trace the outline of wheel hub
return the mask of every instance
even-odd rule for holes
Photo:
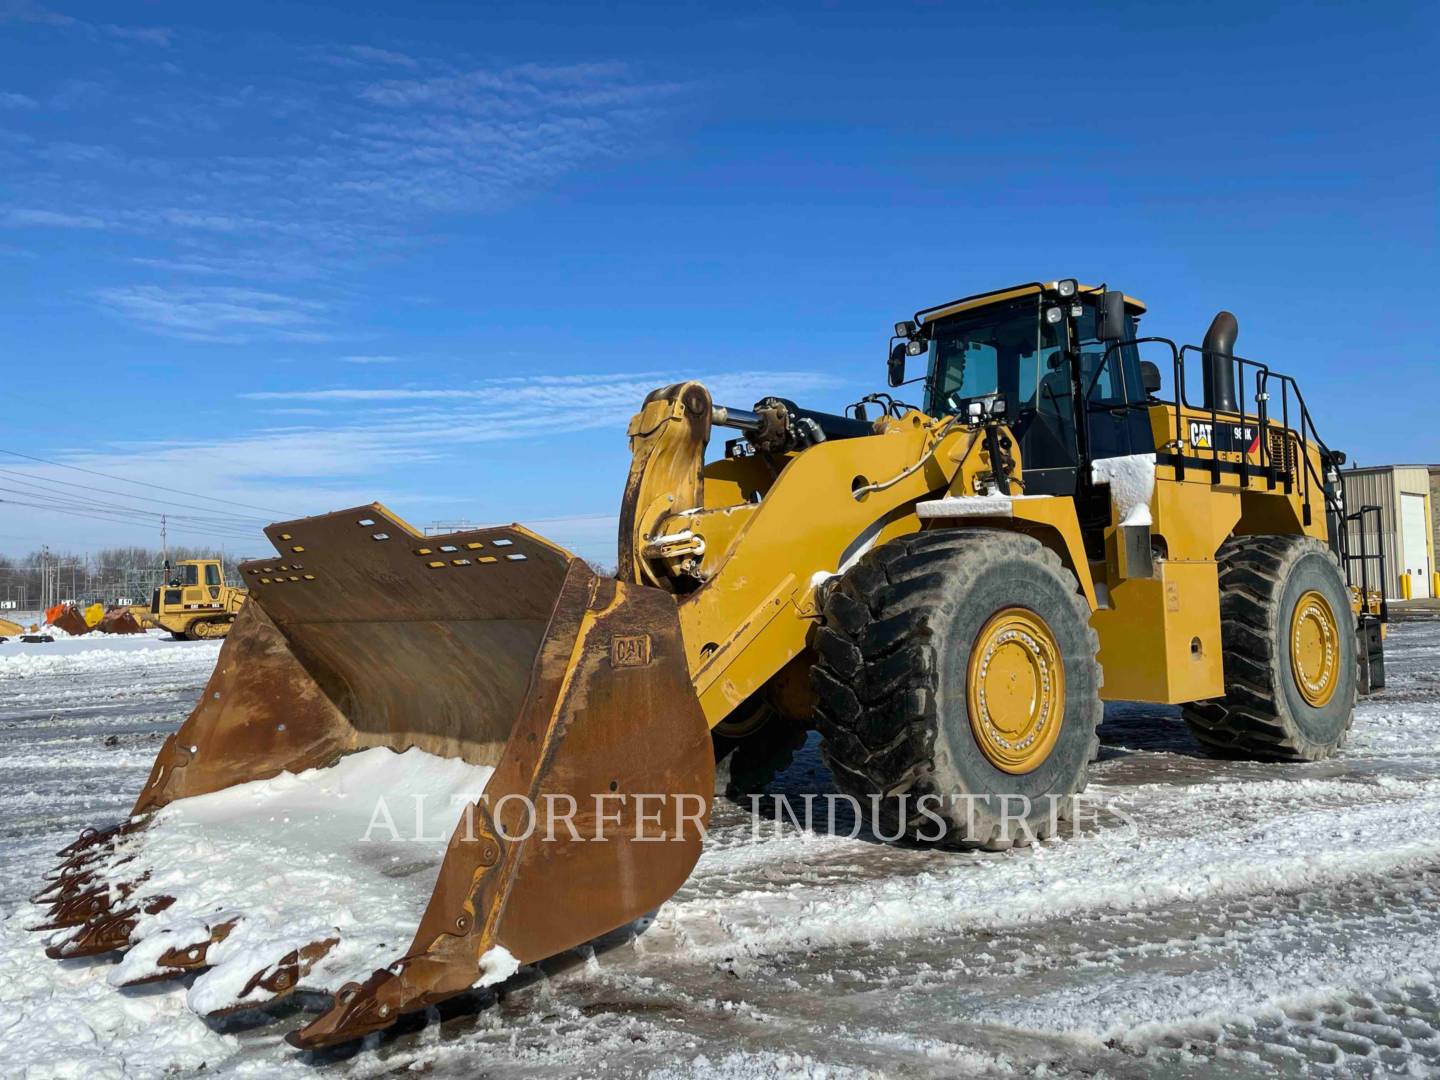
[[[1009,608],[996,613],[981,629],[972,649],[967,678],[967,699],[971,727],[978,745],[987,760],[998,769],[1014,774],[1029,773],[1047,759],[1058,738],[1065,708],[1065,677],[1058,644],[1045,621],[1027,609]]]
[[[1310,706],[1317,708],[1324,706],[1332,697],[1338,684],[1339,649],[1338,644],[1338,625],[1331,606],[1321,593],[1311,590],[1300,597],[1293,611],[1290,626],[1290,652],[1292,676],[1299,691]]]

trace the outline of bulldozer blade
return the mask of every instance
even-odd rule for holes
[[[414,939],[394,964],[337,994],[335,1007],[294,1037],[298,1045],[318,1046],[350,1039],[427,1005],[609,932],[657,907],[686,879],[698,855],[713,785],[713,748],[689,675],[674,597],[660,590],[598,577],[582,560],[517,525],[426,537],[374,504],[266,528],[279,556],[241,566],[249,591],[195,711],[163,745],[127,822],[85,834],[63,851],[57,898],[73,896],[155,872],[155,878],[50,943],[50,955],[64,958],[130,949],[122,979],[141,981],[210,967],[191,990],[192,1007],[208,1015],[274,1000],[299,986],[326,992],[384,959],[392,930],[356,940],[353,924],[272,959],[244,978],[208,944],[193,958],[164,951],[213,918],[236,919],[224,954],[250,956],[240,935],[277,929],[273,921],[249,929],[243,880],[175,891],[174,843],[195,807],[250,815],[254,798],[304,781],[329,799],[323,777],[350,775],[351,757],[378,780],[362,790],[339,788],[352,812],[385,796],[384,782],[415,757],[453,759],[467,794],[467,812],[452,811],[440,836],[451,834],[431,890],[410,896],[403,932]],[[348,849],[337,865],[376,888],[375,850]],[[549,836],[524,832],[525,811],[564,815],[568,799],[576,812]],[[197,798],[279,776],[275,785],[218,803]],[[276,815],[280,838],[306,830]],[[273,889],[286,896],[282,867]]]

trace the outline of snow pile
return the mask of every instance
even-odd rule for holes
[[[1121,526],[1150,526],[1152,522],[1149,506],[1155,483],[1155,454],[1142,454],[1096,460],[1091,464],[1092,479],[1097,484],[1108,484],[1112,502]]]
[[[17,638],[0,644],[0,682],[45,676],[75,676],[114,671],[147,670],[177,663],[214,662],[223,643],[219,641],[178,642],[161,632],[150,632],[140,635],[61,637],[57,631],[54,642],[37,644],[22,643]]]
[[[150,874],[137,896],[174,896],[174,905],[139,922],[131,938],[136,943],[108,976],[114,986],[124,985],[152,974],[162,953],[210,941],[212,928],[236,919],[234,930],[208,950],[211,967],[189,988],[188,1005],[202,1015],[246,1003],[244,991],[251,978],[305,945],[340,938],[302,985],[328,989],[365,977],[404,953],[428,901],[445,848],[465,805],[479,797],[493,770],[413,749],[401,754],[377,747],[347,756],[332,768],[279,776],[176,802],[160,812],[147,830],[117,848],[106,876],[115,883]],[[494,957],[496,969],[505,969],[504,957]]]

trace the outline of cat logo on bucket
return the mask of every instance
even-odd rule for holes
[[[618,635],[611,638],[611,667],[637,667],[650,665],[651,657],[651,640],[648,634],[639,635]]]

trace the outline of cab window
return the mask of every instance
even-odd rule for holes
[[[198,577],[199,568],[193,564],[188,564],[181,567],[180,583],[185,586],[192,586],[199,584]]]
[[[218,565],[213,564],[207,564],[205,568],[205,584],[208,586],[218,586],[222,583]]]

